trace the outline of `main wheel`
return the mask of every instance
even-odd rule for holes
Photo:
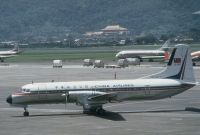
[[[88,110],[84,109],[83,112],[83,114],[90,114],[90,110]]]
[[[24,112],[23,115],[25,116],[29,116],[29,112]]]
[[[97,108],[96,110],[96,114],[101,115],[103,115],[105,112],[106,111],[102,108]]]

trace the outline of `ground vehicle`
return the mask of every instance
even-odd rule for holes
[[[62,65],[62,60],[53,60],[53,68],[62,68],[63,64]]]

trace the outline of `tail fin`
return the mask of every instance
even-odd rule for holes
[[[161,50],[168,51],[169,49],[169,45],[171,41],[169,38],[162,46],[162,47],[158,49]]]
[[[193,70],[192,61],[190,53],[189,46],[187,45],[182,44],[177,44],[172,52],[171,56],[167,65],[167,68],[159,73],[152,75],[151,75],[146,78],[166,78],[177,79],[182,80],[188,82],[195,82],[195,80]]]
[[[13,49],[12,50],[12,51],[19,52],[19,45],[17,44],[15,44]]]

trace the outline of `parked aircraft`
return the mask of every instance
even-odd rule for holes
[[[195,66],[197,61],[200,61],[200,51],[195,51],[197,52],[192,52],[191,54],[194,67]]]
[[[0,51],[0,61],[3,62],[4,62],[4,59],[15,56],[19,53],[20,53],[19,48],[19,47],[20,46],[16,45],[15,44],[14,49],[6,51]]]
[[[121,51],[116,54],[116,58],[120,59],[131,58],[137,58],[141,61],[145,60],[143,59],[148,59],[149,61],[153,61],[153,59],[163,59],[164,61],[169,59],[168,48],[169,50],[168,44],[169,46],[170,40],[167,40],[162,46],[161,48],[154,50],[129,50]]]
[[[178,94],[183,92],[191,88],[196,85],[195,79],[194,77],[191,57],[188,45],[176,45],[172,52],[171,56],[167,65],[166,69],[156,74],[151,75],[141,78],[137,79],[123,80],[115,80],[93,81],[86,81],[64,82],[59,82],[37,83],[33,83],[22,86],[21,91],[14,93],[7,97],[7,101],[10,105],[23,107],[25,111],[23,115],[28,117],[29,113],[27,109],[28,105],[36,104],[67,103],[75,103],[78,105],[84,106],[83,107],[84,112],[91,112],[103,114],[104,110],[102,107],[105,104],[111,102],[118,102],[130,100],[132,101],[141,100],[152,100],[166,98],[171,97]]]

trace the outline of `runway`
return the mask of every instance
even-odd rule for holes
[[[154,65],[147,65],[132,67],[117,69],[96,68],[88,67],[83,67],[80,65],[66,65],[62,68],[54,68],[49,64],[24,63],[18,64],[16,63],[12,64],[0,66],[0,135],[8,135],[12,134],[19,135],[56,135],[103,135],[101,134],[110,135],[134,135],[132,134],[141,135],[153,135],[158,134],[167,135],[171,134],[176,135],[199,135],[200,131],[200,112],[185,111],[185,107],[191,107],[200,108],[200,87],[196,86],[189,90],[176,96],[171,98],[153,101],[129,102],[123,102],[115,104],[114,103],[105,105],[104,107],[107,111],[106,116],[99,116],[87,115],[82,113],[82,107],[77,106],[74,104],[67,104],[37,105],[29,107],[30,117],[22,117],[23,110],[22,108],[10,107],[5,101],[6,97],[11,93],[20,89],[21,86],[25,84],[34,82],[61,81],[102,80],[113,79],[116,72],[117,76],[117,79],[129,79],[142,77],[162,70],[164,66],[160,64]],[[194,68],[196,80],[200,82],[200,70],[199,66]]]

